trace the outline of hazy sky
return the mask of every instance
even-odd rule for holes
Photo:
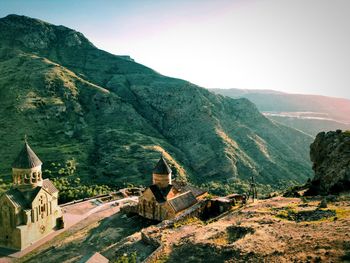
[[[217,88],[271,89],[294,93],[309,93],[350,98],[350,0],[177,0],[172,1],[168,0],[82,1],[62,0],[58,1],[0,0],[0,17],[13,13],[35,17],[56,24],[61,24],[80,31],[98,47],[115,54],[128,54],[138,62],[146,65],[163,74],[188,80],[203,87]]]

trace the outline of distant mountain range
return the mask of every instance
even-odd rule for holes
[[[233,98],[246,98],[253,102],[262,113],[269,118],[307,133],[313,136],[322,131],[327,131],[339,129],[345,130],[350,129],[350,100],[341,98],[337,98],[315,95],[290,94],[271,90],[254,90],[232,89],[211,89],[214,93],[219,94]]]
[[[198,184],[214,182],[225,185],[229,182],[239,185],[247,183],[253,175],[259,183],[279,187],[305,181],[312,173],[309,158],[309,147],[313,137],[272,121],[261,114],[253,103],[246,99],[234,99],[217,95],[186,81],[164,76],[147,67],[135,62],[127,56],[117,56],[98,49],[80,33],[63,26],[57,26],[24,16],[11,15],[0,19],[0,118],[2,125],[0,132],[0,174],[5,183],[10,183],[11,164],[22,145],[24,133],[28,135],[29,143],[44,163],[45,176],[67,176],[67,180],[72,180],[66,172],[73,163],[77,163],[76,177],[81,177],[80,184],[107,184],[114,187],[125,183],[150,184],[152,170],[162,151],[170,163],[176,177]],[[58,167],[58,174],[49,173]]]

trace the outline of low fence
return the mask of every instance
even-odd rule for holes
[[[138,214],[138,205],[137,203],[135,204],[127,204],[123,206],[120,208],[120,212],[127,214]]]
[[[73,201],[58,205],[61,207],[69,206],[70,205],[79,203],[90,200],[97,199],[109,198],[109,200],[115,200],[117,197],[118,192],[112,192],[107,194],[97,195],[92,197],[82,198],[84,199],[73,200]]]
[[[141,262],[144,263],[150,263],[157,262],[157,260],[160,260],[164,255],[164,251],[165,247],[162,245],[160,245],[156,250],[143,261]]]

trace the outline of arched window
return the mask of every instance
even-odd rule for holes
[[[36,183],[37,181],[37,173],[35,172],[34,171],[31,175],[31,183]]]
[[[32,209],[31,212],[31,222],[34,223],[35,221],[35,209]]]
[[[25,184],[29,184],[30,182],[30,175],[29,174],[25,174],[24,177],[24,182]]]
[[[143,214],[145,214],[147,209],[146,207],[147,205],[147,201],[145,200],[143,200],[143,205],[142,206],[143,210]]]
[[[153,219],[155,219],[156,205],[153,201],[152,206],[152,213]]]
[[[14,174],[13,177],[13,183],[16,185],[20,184],[19,183],[19,179],[20,179],[18,175],[16,174]]]
[[[44,218],[46,211],[46,205],[44,200],[44,196],[42,194],[39,198],[39,215],[41,215],[41,218]]]

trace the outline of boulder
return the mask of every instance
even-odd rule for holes
[[[309,193],[314,194],[326,194],[337,193],[348,190],[350,189],[350,131],[343,132],[340,130],[335,131],[323,132],[318,134],[310,147],[310,157],[313,164],[313,168],[315,175],[310,188]]]

